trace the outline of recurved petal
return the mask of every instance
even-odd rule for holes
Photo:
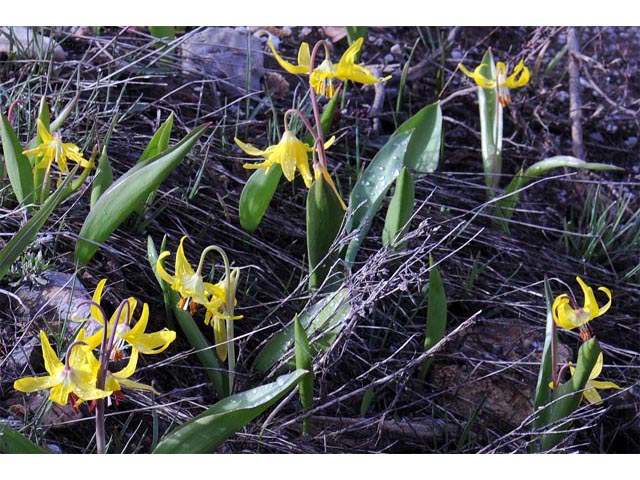
[[[300,73],[308,73],[310,66],[310,50],[308,42],[302,42],[298,52],[298,67],[305,67],[306,71]]]
[[[250,144],[245,143],[240,140],[236,137],[234,137],[234,141],[243,151],[249,155],[254,156],[264,156],[265,152],[265,151],[259,149]]]
[[[575,322],[575,313],[573,309],[570,305],[570,300],[567,294],[562,294],[556,298],[552,306],[552,312],[553,318],[556,324],[563,328],[570,330],[579,326],[580,324]]]
[[[269,45],[277,61],[283,69],[292,74],[302,74],[309,73],[310,63],[308,63],[305,65],[300,65],[296,66],[285,60],[279,55],[274,46],[270,37],[269,39]],[[306,54],[303,51],[302,56],[304,58]],[[299,60],[301,56],[300,51],[298,56]],[[308,44],[306,48],[308,53]]]
[[[516,66],[512,75],[508,77],[505,82],[505,86],[511,89],[522,87],[528,83],[530,78],[530,73],[528,67],[524,66],[524,62],[522,59]]]
[[[95,290],[93,295],[92,300],[95,304],[100,305],[102,295],[107,279],[105,278],[100,280]],[[96,306],[92,304],[90,308],[90,314],[92,318],[100,324],[104,326],[105,320],[104,315],[102,310]]]
[[[44,124],[41,119],[37,119],[37,133],[41,140],[40,144],[47,144],[54,140],[53,136],[52,135]]]
[[[176,281],[175,277],[168,274],[163,265],[162,260],[170,255],[170,251],[163,251],[158,257],[157,261],[156,266],[158,273],[162,279],[166,282],[171,285]]]
[[[592,380],[590,383],[594,388],[599,390],[608,389],[621,389],[623,388],[619,386],[613,382],[607,381],[602,381]]]
[[[604,292],[607,296],[608,297],[608,301],[606,304],[599,308],[598,313],[596,316],[600,316],[607,312],[611,306],[612,302],[612,296],[611,292],[608,288],[604,287],[598,287],[598,290]]]

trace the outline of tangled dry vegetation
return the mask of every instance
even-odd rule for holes
[[[227,441],[220,452],[526,452],[531,441],[531,415],[546,315],[543,285],[544,276],[573,285],[576,274],[613,290],[613,308],[593,325],[607,355],[606,377],[624,388],[609,394],[602,406],[584,406],[575,413],[574,432],[556,450],[588,452],[640,452],[639,370],[640,220],[638,142],[640,131],[640,30],[631,28],[580,28],[583,150],[588,160],[624,167],[622,172],[577,173],[567,170],[534,182],[524,193],[507,235],[492,221],[482,174],[476,99],[466,78],[455,70],[459,61],[475,66],[489,46],[497,58],[512,63],[522,58],[533,70],[532,84],[516,93],[505,119],[504,176],[510,178],[522,166],[553,155],[571,154],[573,148],[565,28],[370,28],[361,61],[393,77],[383,89],[349,87],[332,131],[340,138],[332,154],[333,169],[346,196],[360,171],[399,124],[426,104],[442,99],[445,127],[443,156],[437,172],[416,178],[417,206],[404,250],[395,253],[379,245],[383,219],[376,220],[347,283],[352,312],[328,350],[315,357],[316,380],[309,435],[301,435],[301,411],[295,395]],[[238,392],[273,379],[279,371],[255,372],[251,364],[268,339],[314,301],[306,291],[305,190],[301,182],[280,187],[259,229],[252,235],[239,228],[238,199],[247,176],[244,154],[232,143],[235,135],[262,146],[269,143],[284,110],[299,101],[297,78],[281,73],[257,31],[242,33],[265,53],[263,69],[237,83],[204,66],[208,59],[190,59],[185,72],[181,46],[204,29],[192,29],[163,46],[143,28],[91,30],[44,29],[65,51],[65,58],[54,58],[52,48],[35,58],[9,56],[0,61],[0,103],[3,109],[19,98],[14,125],[32,128],[39,99],[45,94],[54,111],[79,94],[78,106],[65,125],[65,134],[88,152],[111,132],[107,150],[117,176],[131,167],[160,123],[173,111],[179,136],[208,121],[213,125],[161,189],[145,217],[117,230],[87,268],[75,268],[72,249],[88,209],[86,189],[68,200],[51,218],[28,253],[44,257],[48,270],[76,275],[90,293],[105,276],[111,286],[104,300],[114,305],[130,295],[150,304],[152,322],[159,327],[166,325],[162,295],[146,259],[147,234],[158,244],[166,234],[172,246],[188,234],[187,257],[194,259],[207,244],[221,245],[242,273],[238,293]],[[178,333],[178,339],[166,353],[145,363],[139,377],[163,393],[152,401],[146,393],[132,393],[107,418],[114,451],[147,452],[157,436],[192,417],[217,400],[189,345]],[[35,415],[11,386],[20,374],[5,360],[51,316],[43,313],[26,316],[16,299],[2,293],[0,315],[0,419],[18,427]],[[438,263],[448,300],[447,339],[437,351],[429,377],[420,381],[430,253]],[[47,428],[27,429],[34,439],[66,453],[91,451],[92,418],[64,410],[45,420]],[[337,51],[344,49],[333,28],[273,29],[285,57],[294,58],[299,42],[334,36]],[[0,242],[6,242],[25,220],[23,211],[12,208],[7,179],[3,180]],[[43,272],[23,259],[3,291],[37,286]],[[567,360],[579,347],[579,336],[566,333],[560,337]],[[405,85],[399,79],[414,47]],[[554,293],[565,289],[555,281]]]

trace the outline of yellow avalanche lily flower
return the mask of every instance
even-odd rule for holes
[[[496,62],[496,78],[488,78],[481,74],[481,69],[487,65],[482,63],[472,72],[470,71],[460,63],[458,66],[463,73],[474,80],[478,86],[487,89],[496,89],[498,94],[498,99],[501,105],[505,108],[511,102],[510,95],[510,89],[520,88],[528,83],[530,78],[529,70],[525,65],[522,59],[516,66],[512,74],[507,77],[507,66],[502,62]]]
[[[612,301],[611,291],[605,287],[598,287],[598,290],[603,292],[608,296],[608,301],[604,306],[599,307],[592,288],[585,284],[579,276],[576,279],[582,290],[585,298],[583,308],[578,307],[575,301],[566,294],[562,294],[556,298],[552,306],[552,312],[555,323],[561,327],[570,330],[583,325],[591,320],[600,316],[607,312],[611,305]]]
[[[250,169],[254,169],[265,168],[267,173],[270,168],[276,164],[280,164],[285,177],[289,182],[294,180],[296,168],[300,171],[306,186],[310,188],[313,182],[313,177],[309,166],[308,157],[308,153],[312,152],[313,148],[301,141],[290,131],[286,130],[278,144],[270,146],[265,150],[260,150],[252,145],[244,143],[237,138],[234,138],[235,143],[247,154],[253,156],[262,156],[266,160],[257,164],[245,164],[243,168]],[[325,149],[329,148],[335,140],[334,136],[323,145]]]
[[[63,173],[68,173],[69,171],[67,160],[72,160],[79,164],[84,168],[93,168],[92,163],[84,158],[78,146],[72,143],[63,143],[58,132],[50,133],[40,119],[37,120],[37,129],[41,142],[37,147],[23,151],[23,154],[28,156],[43,157],[35,166],[33,170],[43,169],[48,170],[55,159],[59,169],[61,178]]]
[[[117,324],[114,342],[114,354],[122,350],[126,343],[143,354],[157,354],[165,350],[176,337],[176,333],[166,328],[157,332],[149,333],[145,332],[148,323],[149,311],[148,305],[144,302],[140,318],[132,328],[131,325],[137,302],[136,298],[130,297],[114,313],[106,326],[104,324],[105,320],[100,310],[92,305],[91,316],[104,327],[86,340],[91,349],[101,344],[105,329],[110,336],[113,328]],[[99,282],[93,297],[93,302],[100,306],[102,291],[106,282],[106,278]]]
[[[97,373],[99,368],[99,363],[84,341],[84,328],[79,333],[77,340],[70,346],[65,363],[59,360],[51,346],[45,333],[40,330],[40,335],[45,368],[49,375],[42,377],[29,377],[16,380],[13,385],[16,390],[29,393],[36,391],[49,389],[49,399],[57,404],[66,405],[71,394],[76,395],[81,401],[92,400],[107,397],[111,391],[96,388]]]
[[[602,403],[602,399],[597,391],[597,390],[610,389],[622,389],[617,384],[607,381],[597,381],[595,380],[601,373],[603,365],[603,354],[600,353],[587,382],[583,394],[584,398],[590,403],[599,405]],[[573,376],[575,371],[575,367],[570,366],[571,375]]]
[[[344,81],[349,80],[363,84],[372,84],[388,80],[392,77],[376,78],[371,71],[360,65],[355,65],[355,58],[362,47],[364,39],[361,37],[347,49],[336,67],[328,57],[317,67],[310,71],[310,57],[308,44],[302,43],[298,53],[298,65],[296,66],[284,60],[278,53],[270,39],[269,44],[274,55],[279,64],[288,72],[294,74],[310,74],[310,85],[317,94],[331,98],[335,91],[333,79]]]
[[[171,254],[167,251],[162,252],[159,256],[156,264],[158,272],[162,279],[170,285],[172,289],[180,293],[183,300],[189,298],[194,302],[203,305],[207,302],[207,288],[211,288],[211,284],[207,284],[203,279],[199,271],[194,271],[186,258],[184,251],[184,241],[187,237],[183,235],[176,253],[176,257],[174,275],[169,275],[162,264],[162,260]]]

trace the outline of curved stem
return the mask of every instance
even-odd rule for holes
[[[287,117],[291,114],[296,114],[301,121],[302,121],[310,135],[314,138],[314,144],[318,142],[317,132],[312,126],[303,114],[297,109],[293,108],[286,111],[284,115],[284,123],[285,131],[288,131],[288,122]]]
[[[225,290],[226,294],[225,303],[225,320],[227,339],[227,356],[229,373],[228,377],[229,381],[229,394],[233,394],[233,389],[235,377],[235,353],[233,316],[235,293],[235,283],[232,279],[230,264],[227,256],[223,249],[217,246],[213,245],[203,249],[196,274],[200,274],[207,253],[211,251],[216,251],[221,255],[225,268]]]

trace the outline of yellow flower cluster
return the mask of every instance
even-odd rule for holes
[[[67,350],[64,361],[60,360],[51,346],[45,332],[40,331],[41,345],[47,376],[21,378],[14,382],[14,389],[27,393],[42,390],[49,390],[49,400],[62,405],[67,405],[70,396],[75,407],[83,402],[108,397],[113,394],[122,397],[122,387],[155,391],[152,387],[129,379],[135,372],[139,354],[156,354],[165,350],[176,337],[175,332],[167,329],[152,333],[146,333],[149,312],[148,305],[144,304],[140,318],[132,328],[132,321],[137,301],[132,297],[121,304],[107,323],[100,302],[106,279],[102,279],[99,283],[94,294],[90,317],[103,327],[96,333],[87,339],[84,327],[80,329],[74,341]],[[113,358],[121,358],[123,349],[127,346],[132,347],[128,364],[118,372],[107,371],[103,389],[97,387],[98,373],[102,366],[92,351],[97,347],[104,348],[105,343],[113,346]],[[110,337],[115,331],[115,338]]]

